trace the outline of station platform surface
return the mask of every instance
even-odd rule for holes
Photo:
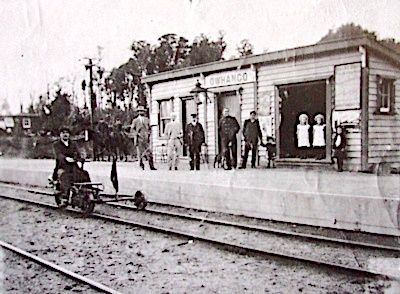
[[[188,161],[182,161],[178,171],[169,171],[165,163],[156,163],[157,171],[150,171],[146,162],[146,170],[140,169],[137,162],[118,162],[117,166],[120,194],[131,194],[140,189],[150,200],[193,208],[237,214],[253,217],[311,225],[342,229],[358,230],[368,232],[400,236],[400,175],[377,176],[373,174],[327,171],[312,169],[287,168],[265,169],[250,169],[227,171],[203,164],[200,171],[188,171]],[[46,186],[48,177],[52,172],[55,164],[54,160],[7,159],[3,158],[0,161],[0,181],[42,186]],[[93,182],[103,182],[107,193],[115,193],[110,180],[111,162],[87,162],[85,167],[89,172]]]

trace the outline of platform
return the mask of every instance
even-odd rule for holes
[[[188,207],[243,215],[267,219],[327,227],[362,231],[400,236],[399,223],[400,175],[380,177],[370,174],[328,171],[324,170],[279,168],[275,169],[252,169],[229,171],[203,166],[201,171],[187,171],[187,162],[182,162],[181,167],[186,170],[169,171],[165,164],[157,164],[158,171],[141,170],[136,162],[118,162],[117,167],[121,194],[131,194],[140,188],[150,200]],[[54,166],[54,160],[0,159],[0,181],[45,186]],[[104,183],[107,193],[114,193],[110,180],[111,162],[90,162],[85,165],[93,181]]]

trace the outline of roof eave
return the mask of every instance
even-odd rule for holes
[[[281,60],[288,60],[294,58],[303,56],[305,57],[323,53],[327,54],[343,50],[350,50],[358,47],[359,46],[366,46],[378,51],[386,56],[390,57],[391,60],[399,62],[400,58],[400,54],[395,53],[394,51],[366,37],[359,37],[337,41],[337,40],[300,47],[255,55],[248,56],[248,57],[224,61],[220,61],[169,71],[155,74],[143,77],[142,82],[151,84],[158,82],[191,76],[194,77],[205,73],[244,67],[253,64],[260,64],[264,63],[277,62]]]

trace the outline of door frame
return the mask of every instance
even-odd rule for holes
[[[243,88],[239,87],[237,88],[239,89],[228,91],[224,91],[218,92],[215,94],[214,101],[214,114],[215,128],[214,126],[215,132],[215,154],[218,155],[219,153],[219,135],[218,128],[219,124],[218,115],[218,108],[220,101],[220,97],[223,96],[235,96],[239,103],[239,116],[238,121],[240,128],[240,130],[237,136],[238,144],[238,165],[240,162],[242,147],[242,136],[241,132],[242,126],[241,120],[242,114],[242,96]]]
[[[181,101],[181,115],[182,131],[184,136],[186,135],[185,132],[186,126],[188,123],[187,118],[186,120],[187,114],[187,106],[186,102],[189,100],[193,100],[195,99],[191,96],[186,96],[184,97],[180,97]],[[184,146],[182,149],[182,155],[185,156],[183,157],[188,156],[187,150]],[[198,113],[198,105],[196,105],[196,113]]]
[[[281,158],[280,155],[281,148],[280,147],[281,144],[280,139],[281,108],[281,98],[279,95],[279,87],[288,86],[296,84],[303,84],[317,82],[324,82],[326,87],[325,92],[325,113],[326,151],[326,157],[323,161],[331,162],[332,157],[332,100],[332,85],[334,85],[333,75],[328,77],[323,77],[318,79],[314,79],[305,81],[299,81],[288,83],[274,84],[274,90],[275,100],[274,104],[275,108],[274,112],[275,120],[275,136],[277,151],[276,150],[277,159],[286,160],[286,158]]]

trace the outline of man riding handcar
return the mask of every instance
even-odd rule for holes
[[[84,162],[80,155],[77,145],[70,140],[71,130],[67,127],[62,127],[60,130],[60,139],[53,144],[54,155],[56,160],[56,166],[53,173],[53,182],[57,183],[57,187],[59,199],[68,199],[69,190],[74,182],[90,182],[90,178],[87,172],[78,166],[77,162]],[[58,203],[59,205],[62,203]]]

